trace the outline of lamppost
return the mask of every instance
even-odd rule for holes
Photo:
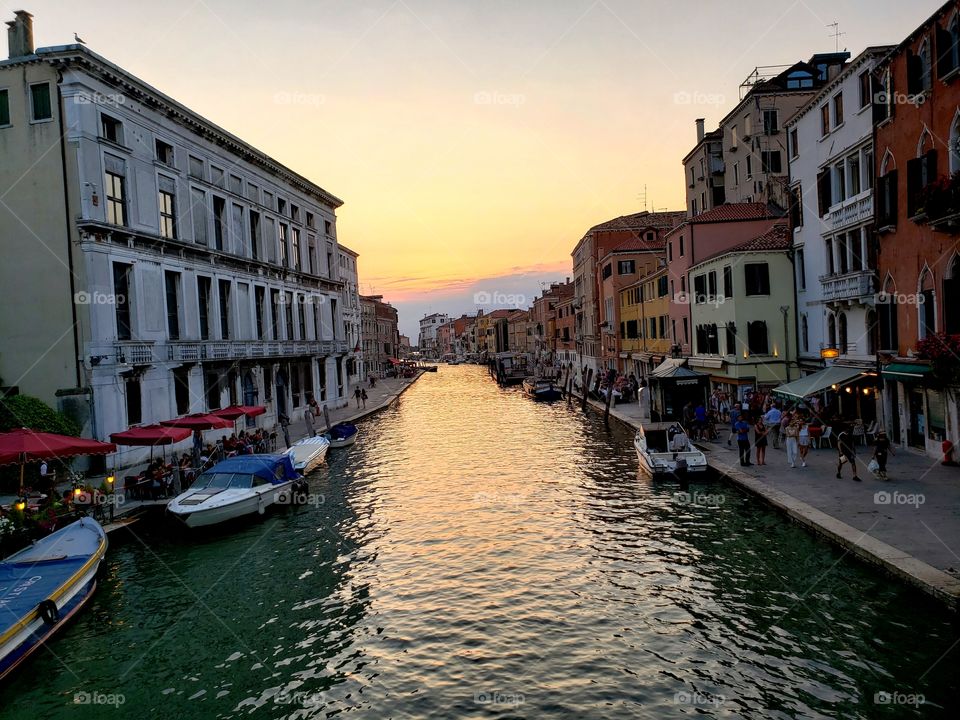
[[[784,342],[784,358],[786,378],[787,383],[791,382],[790,367],[790,350],[789,343],[788,320],[788,315],[791,307],[787,305],[782,305],[779,309],[783,316]]]

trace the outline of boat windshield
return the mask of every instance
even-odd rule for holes
[[[206,489],[251,488],[253,484],[253,475],[246,473],[207,472],[201,475],[191,488],[191,490]]]

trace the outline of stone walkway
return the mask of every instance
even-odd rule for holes
[[[837,452],[834,448],[810,449],[806,468],[789,468],[784,450],[768,447],[765,466],[740,467],[735,440],[727,446],[727,429],[722,427],[720,441],[700,443],[710,465],[741,487],[758,495],[803,524],[869,562],[883,566],[886,570],[934,595],[956,608],[960,603],[960,468],[943,466],[936,460],[912,451],[895,449],[888,462],[888,482],[875,478],[867,469],[873,447],[858,447],[858,473],[863,482],[852,482],[850,468],[845,466],[842,480],[836,479]],[[634,403],[612,407],[610,415],[636,428],[641,422],[640,407]],[[603,404],[590,400],[592,408],[603,413]]]

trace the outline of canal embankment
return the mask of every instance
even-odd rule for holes
[[[841,480],[836,478],[837,451],[833,447],[811,448],[806,466],[789,467],[784,449],[767,448],[767,465],[740,467],[736,443],[727,444],[729,429],[721,427],[718,441],[697,443],[705,453],[710,467],[728,482],[761,499],[811,531],[841,547],[844,551],[931,595],[955,611],[960,610],[960,468],[944,466],[926,456],[904,450],[891,457],[888,466],[890,481],[880,481],[866,469],[873,450],[868,446],[860,446],[858,458],[860,482],[854,482],[847,467]],[[636,402],[610,407],[610,416],[636,430],[641,424],[641,411]],[[588,398],[588,406],[603,414],[604,403]]]

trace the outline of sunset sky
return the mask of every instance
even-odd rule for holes
[[[738,85],[755,66],[790,63],[835,48],[829,23],[840,22],[840,46],[855,54],[868,45],[894,43],[934,11],[939,2],[812,0],[793,2],[654,2],[646,0],[367,0],[330,2],[229,0],[168,0],[164,3],[54,2],[3,3],[5,18],[21,7],[34,14],[37,46],[71,43],[75,31],[95,50],[344,199],[338,222],[340,241],[360,253],[361,292],[383,294],[401,310],[401,330],[416,340],[416,320],[427,311],[470,312],[475,291],[534,296],[543,282],[571,275],[570,252],[587,227],[628,212],[646,209],[683,209],[682,158],[695,140],[694,118],[705,117],[710,130],[738,99]]]

